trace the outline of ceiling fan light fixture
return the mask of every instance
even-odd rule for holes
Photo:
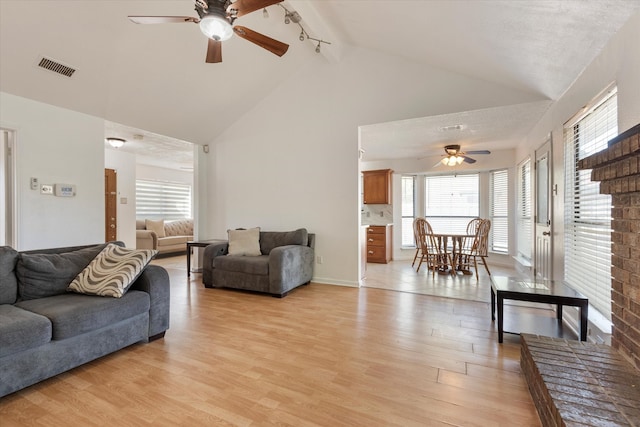
[[[460,156],[446,156],[448,157],[444,157],[441,161],[442,164],[448,166],[455,166],[460,164],[464,161],[464,157]]]
[[[200,20],[199,25],[201,30],[207,37],[217,41],[224,41],[229,39],[233,34],[233,30],[232,26],[226,18],[216,15],[211,14],[205,16]]]
[[[126,141],[126,140],[121,138],[109,137],[110,138],[106,138],[106,142],[112,147],[115,148],[119,148],[123,146]]]

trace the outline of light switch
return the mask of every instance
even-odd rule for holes
[[[33,176],[30,180],[30,186],[31,190],[38,190],[38,178],[34,177]]]
[[[125,197],[121,197],[120,199],[120,203],[122,204],[126,204],[128,203],[128,199]]]

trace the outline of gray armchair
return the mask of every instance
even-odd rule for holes
[[[228,255],[228,242],[220,243],[207,246],[204,251],[203,262],[203,281],[206,288],[223,287],[263,292],[279,297],[284,297],[290,291],[298,286],[309,283],[313,275],[315,234],[308,233],[306,229],[299,229],[294,231],[284,232],[278,232],[260,231],[260,256],[234,256]]]

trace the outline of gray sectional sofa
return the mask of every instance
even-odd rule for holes
[[[165,269],[155,265],[147,265],[128,291],[120,298],[85,295],[66,292],[66,286],[106,245],[105,244],[21,252],[17,252],[8,246],[0,247],[0,397],[9,394],[140,341],[149,341],[163,337],[169,326],[169,278]]]
[[[209,245],[205,248],[203,258],[203,283],[207,288],[223,287],[262,292],[279,297],[283,297],[294,288],[310,282],[313,276],[314,258],[315,234],[308,233],[306,229],[302,228],[292,231],[281,232],[273,231],[259,231],[259,243],[260,255],[254,256],[237,256],[229,255],[229,242]]]

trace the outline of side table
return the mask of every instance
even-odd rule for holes
[[[187,267],[187,274],[190,278],[191,266],[191,257],[194,247],[201,247],[203,248],[209,245],[217,243],[222,243],[228,241],[223,239],[211,239],[207,240],[201,240],[187,241],[186,245],[187,253],[186,259]]]

